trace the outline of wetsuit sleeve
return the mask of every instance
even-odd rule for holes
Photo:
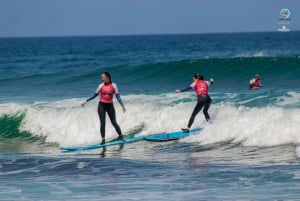
[[[211,78],[209,81],[205,81],[207,84],[209,88],[211,84],[212,85],[214,82],[213,78],[212,80]]]
[[[187,87],[179,91],[184,92],[194,88],[196,84],[196,82],[195,82],[191,84]]]
[[[115,90],[115,94],[117,101],[121,104],[119,105],[124,106],[123,102],[119,93],[117,85],[114,83],[112,83],[113,86]]]
[[[93,96],[87,99],[86,102],[87,102],[93,99],[99,95],[100,90],[103,85],[104,84],[100,84],[97,88]]]
[[[190,86],[189,86],[185,88],[179,91],[183,92],[187,91],[193,88]]]
[[[125,106],[124,105],[119,93],[114,94],[116,95],[116,99],[117,99],[121,106]]]
[[[94,95],[86,100],[86,102],[88,102],[98,96],[98,93],[94,93]]]

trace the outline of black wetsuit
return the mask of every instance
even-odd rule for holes
[[[210,117],[208,113],[208,110],[212,102],[210,97],[207,93],[206,95],[198,95],[198,101],[192,113],[188,123],[188,125],[189,129],[192,125],[197,114],[201,111],[202,107],[204,107],[203,112],[204,115],[207,121],[211,120],[210,119]]]
[[[207,121],[210,121],[210,117],[208,113],[208,110],[210,106],[212,101],[210,96],[207,94],[203,94],[201,95],[197,95],[197,99],[198,99],[197,103],[192,113],[188,123],[188,127],[189,129],[192,125],[196,116],[201,110],[204,106],[203,113]],[[181,91],[182,92],[183,92],[196,87],[196,81],[189,86]],[[208,87],[214,82],[212,81],[205,81]]]
[[[111,122],[119,136],[120,139],[122,139],[122,133],[120,127],[116,121],[116,117],[115,110],[114,106],[112,102],[112,98],[114,92],[118,101],[121,105],[122,106],[124,105],[118,92],[117,86],[113,83],[112,82],[113,90],[115,91],[110,92],[109,97],[109,99],[111,102],[103,102],[99,101],[98,106],[98,114],[100,121],[100,133],[103,140],[102,142],[105,142],[105,132],[106,117],[106,113],[107,113],[111,121]],[[99,95],[102,86],[106,85],[104,84],[100,84],[95,93],[93,96],[86,100],[87,102],[93,99]]]
[[[106,113],[107,113],[111,121],[111,122],[119,136],[122,135],[121,129],[120,128],[116,121],[116,118],[115,111],[113,103],[105,103],[99,102],[98,107],[98,114],[100,121],[100,129],[101,137],[104,138],[105,138],[105,129],[106,117]]]

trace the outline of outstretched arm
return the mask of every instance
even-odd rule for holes
[[[177,89],[176,88],[176,93],[184,92],[189,90],[193,88],[190,86],[189,86],[181,90]]]
[[[98,96],[98,93],[94,93],[94,95],[86,100],[80,105],[83,107],[84,107],[86,103]]]

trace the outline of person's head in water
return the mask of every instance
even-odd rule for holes
[[[104,73],[101,73],[101,78],[104,83],[112,83],[111,77],[110,73],[106,72],[102,72]]]

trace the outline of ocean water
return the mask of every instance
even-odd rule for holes
[[[121,36],[87,37],[0,38],[0,200],[300,200],[300,32],[276,33],[263,33]],[[193,127],[204,128],[200,134],[169,142],[157,142],[139,141],[134,143],[100,149],[68,153],[60,151],[59,147],[90,144],[100,142],[99,124],[96,99],[88,103],[85,108],[80,107],[81,102],[92,95],[100,82],[100,74],[104,71],[109,71],[120,92],[127,109],[126,113],[122,113],[120,105],[115,101],[117,120],[125,135],[146,135],[179,130],[185,126],[196,103],[196,97],[193,91],[176,94],[174,89],[182,89],[190,84],[195,73],[202,73],[206,79],[215,78],[215,83],[209,88],[213,102],[209,111],[213,123],[207,123],[201,111],[196,118]],[[248,84],[256,72],[260,74],[263,87],[256,91],[248,90]],[[106,139],[114,139],[117,135],[108,119],[106,127]]]

